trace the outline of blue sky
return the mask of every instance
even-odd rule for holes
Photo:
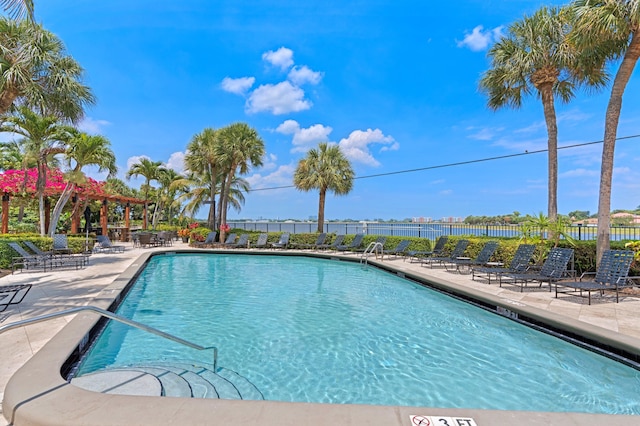
[[[491,111],[486,106],[486,98],[478,89],[479,76],[488,68],[487,50],[507,25],[544,5],[557,5],[565,2],[474,0],[457,0],[453,2],[401,1],[210,1],[114,0],[101,2],[36,0],[36,19],[62,39],[69,53],[86,69],[86,79],[99,102],[88,110],[82,129],[109,137],[117,157],[121,175],[142,155],[181,171],[184,151],[192,136],[207,127],[219,128],[240,120],[255,128],[264,140],[267,154],[263,166],[245,176],[254,190],[292,185],[293,170],[306,151],[323,141],[338,143],[360,177],[534,151],[546,148],[546,133],[540,100],[531,96],[520,110]],[[348,196],[327,196],[326,219],[392,219],[506,214],[515,211],[536,214],[547,209],[547,156],[543,153],[485,162],[354,180],[354,189]],[[581,210],[597,211],[601,145],[559,151],[559,213]],[[610,87],[598,94],[581,92],[569,105],[557,104],[560,146],[601,140]],[[241,212],[229,211],[229,218],[306,219],[317,214],[318,193],[287,188],[250,192]],[[639,140],[635,138],[617,142],[612,205],[614,209],[635,209],[640,203]],[[626,90],[618,136],[638,135],[640,83],[637,70]],[[131,179],[132,187],[142,182]]]

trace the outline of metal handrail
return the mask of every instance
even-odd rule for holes
[[[213,372],[217,371],[218,350],[216,346],[208,347],[204,347],[146,325],[126,318],[109,311],[104,310],[93,306],[84,306],[69,309],[49,314],[42,315],[34,318],[26,319],[0,326],[0,334],[13,329],[32,324],[46,321],[52,319],[77,313],[83,311],[92,311],[110,319],[153,334],[197,350],[213,350]]]
[[[368,265],[368,259],[367,254],[375,252],[377,258],[378,250],[379,248],[380,250],[381,255],[383,250],[383,245],[379,242],[371,242],[367,247],[363,253],[361,257],[360,263],[363,263],[363,259],[366,266],[367,263]]]

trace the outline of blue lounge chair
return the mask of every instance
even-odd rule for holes
[[[314,249],[318,246],[324,244],[327,237],[327,233],[320,233],[317,237],[315,243],[309,244],[301,243],[297,243],[297,244],[294,243],[290,244],[291,248],[300,249]]]
[[[504,282],[515,284],[520,283],[521,293],[530,281],[539,283],[539,288],[544,283],[548,283],[550,292],[552,283],[556,282],[566,277],[568,264],[574,255],[574,250],[569,248],[561,248],[554,247],[550,251],[539,272],[533,273],[526,273],[522,274],[508,273],[501,276],[500,287]]]
[[[226,243],[225,242],[224,247],[229,248],[247,248],[249,241],[249,234],[244,233],[246,234],[241,234],[237,241],[237,242],[232,243],[228,244]]]
[[[491,284],[491,275],[495,276],[495,279],[500,280],[502,275],[510,273],[520,274],[526,272],[529,266],[535,250],[535,245],[531,244],[520,244],[507,268],[499,265],[482,267],[472,267],[472,280],[475,280],[476,276],[488,279],[488,284]]]
[[[469,241],[464,239],[460,239],[456,244],[454,248],[449,257],[442,256],[440,257],[426,257],[422,259],[422,265],[427,264],[433,269],[434,264],[443,265],[456,259],[463,256],[464,252],[469,245]]]
[[[408,251],[405,257],[405,261],[409,257],[411,264],[415,258],[415,260],[421,262],[421,258],[432,256],[441,256],[444,250],[446,244],[448,240],[448,236],[440,236],[437,241],[435,245],[431,251]]]
[[[257,241],[256,242],[253,246],[255,248],[267,248],[268,246],[268,234],[266,233],[261,233],[258,237]]]
[[[289,244],[290,234],[286,232],[280,236],[278,242],[274,243],[271,244],[271,248],[278,248],[285,249],[287,248]]]
[[[383,257],[385,255],[397,257],[401,255],[404,256],[406,255],[409,244],[410,245],[411,241],[407,240],[401,240],[398,244],[394,249],[387,250],[383,250],[382,253]]]
[[[578,293],[583,298],[583,292],[587,292],[588,304],[591,305],[591,292],[598,292],[602,295],[606,291],[615,291],[617,304],[619,301],[619,289],[627,285],[629,269],[634,258],[634,252],[630,250],[606,250],[603,255],[593,280],[584,280],[589,275],[594,275],[594,273],[583,273],[578,281],[566,282],[555,281],[555,288],[556,292],[555,297],[557,298],[559,293]],[[559,290],[559,287],[564,288],[564,290]]]
[[[455,271],[461,273],[461,268],[467,269],[468,274],[473,266],[483,266],[487,264],[498,246],[498,242],[494,241],[490,241],[485,243],[481,250],[475,259],[467,259],[463,258],[451,259],[449,262],[445,263],[445,267],[449,272],[449,267],[455,267]]]
[[[343,244],[336,246],[336,250],[344,252],[353,250],[357,249],[361,247],[363,242],[364,234],[356,234],[352,241],[348,244]]]
[[[315,249],[317,250],[334,249],[334,251],[337,247],[343,243],[345,236],[344,234],[338,234],[340,235],[336,235],[336,237],[332,243],[328,244],[321,244],[316,246]]]
[[[97,242],[93,250],[94,252],[111,253],[122,253],[125,251],[125,247],[121,245],[113,245],[111,241],[108,236],[101,235],[96,237]]]

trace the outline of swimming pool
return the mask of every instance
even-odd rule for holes
[[[154,256],[120,307],[118,313],[189,340],[220,347],[219,365],[237,371],[256,385],[268,400],[520,410],[630,414],[639,414],[640,372],[634,369],[381,270],[345,262],[297,257],[235,255],[177,255]],[[109,325],[79,370],[81,374],[108,366],[128,365],[159,357],[177,361],[200,356],[131,329]]]

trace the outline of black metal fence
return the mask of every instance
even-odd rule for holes
[[[455,236],[467,235],[497,237],[516,237],[521,235],[521,229],[519,225],[479,225],[432,223],[428,224],[420,223],[390,223],[368,222],[330,222],[323,225],[324,232],[340,234],[355,234],[359,233],[379,235],[427,238],[434,240],[442,235]],[[317,222],[272,222],[234,221],[227,223],[233,228],[241,229],[249,231],[268,232],[313,233],[317,231]],[[628,226],[612,226],[610,234],[611,241],[628,240],[640,240],[640,227]],[[597,236],[597,227],[593,226],[573,225],[566,228],[565,232],[577,240],[595,240]]]

